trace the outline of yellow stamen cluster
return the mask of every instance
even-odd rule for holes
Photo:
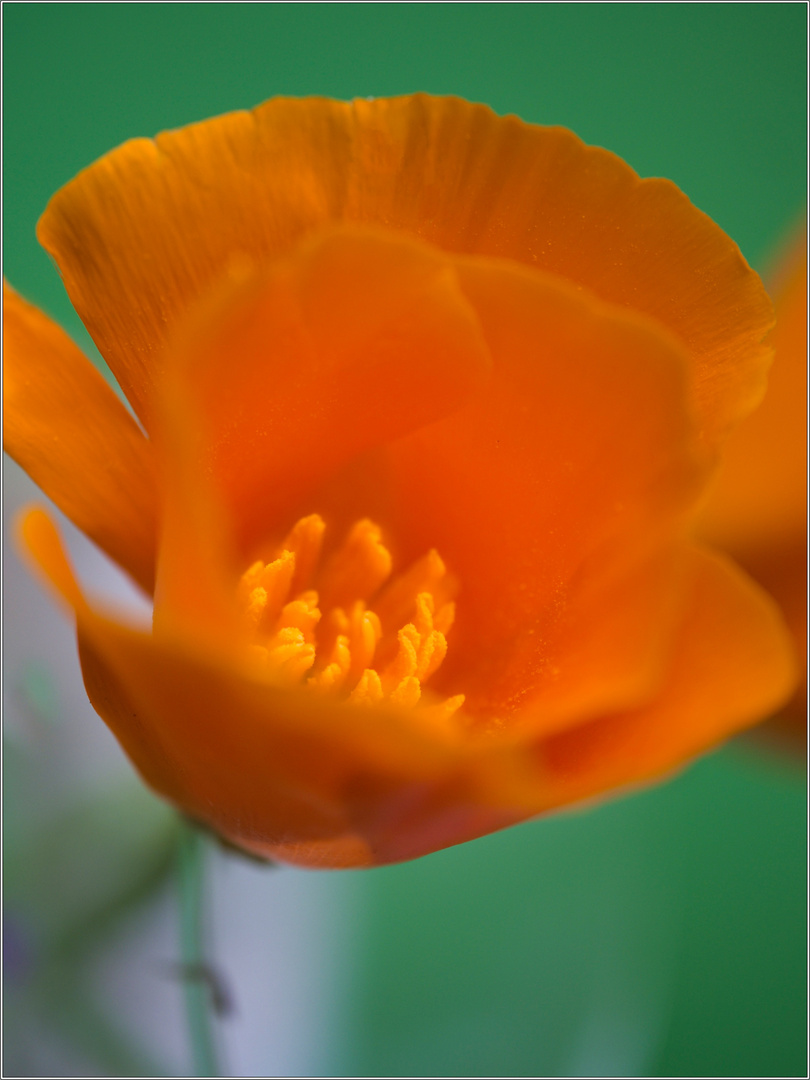
[[[250,633],[252,653],[264,674],[285,685],[298,685],[360,705],[390,704],[410,708],[421,704],[439,717],[449,717],[463,705],[463,694],[424,706],[421,687],[440,666],[447,652],[447,634],[454,620],[455,606],[447,597],[450,590],[445,565],[434,550],[392,579],[392,559],[381,539],[380,529],[366,518],[354,524],[341,548],[321,565],[320,552],[325,526],[318,514],[299,519],[271,562],[257,561],[241,576],[237,597]]]

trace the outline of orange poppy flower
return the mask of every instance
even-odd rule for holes
[[[806,743],[807,565],[807,236],[805,227],[800,230],[773,277],[777,322],[769,341],[775,350],[775,362],[769,376],[768,391],[763,403],[730,437],[703,521],[703,532],[709,542],[729,552],[777,601],[790,628],[804,666],[804,677],[794,696],[768,728],[769,733],[786,737],[803,752]]]
[[[759,342],[772,323],[770,302],[733,243],[667,180],[640,180],[621,160],[562,129],[534,127],[457,99],[417,95],[388,101],[280,100],[115,149],[54,195],[37,232],[141,425],[58,328],[12,292],[6,298],[6,445],[11,453],[64,511],[155,598],[151,630],[128,626],[83,595],[48,516],[33,510],[21,526],[26,548],[39,570],[75,613],[84,678],[91,701],[151,787],[247,850],[311,867],[364,866],[414,858],[563,805],[660,775],[779,706],[795,681],[791,644],[774,604],[734,566],[689,539],[695,513],[726,431],[761,397],[769,355]]]

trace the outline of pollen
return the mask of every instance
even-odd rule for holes
[[[447,637],[454,620],[453,583],[435,549],[399,574],[392,574],[392,557],[383,543],[381,529],[367,518],[356,522],[337,551],[323,560],[320,555],[326,526],[318,514],[300,518],[269,561],[257,560],[245,571],[237,586],[237,600],[247,633],[250,653],[260,671],[278,685],[299,686],[309,692],[330,695],[360,707],[386,703],[406,709],[420,708],[437,720],[450,718],[463,705],[463,694],[443,699],[423,695],[424,684],[435,674],[447,654]]]

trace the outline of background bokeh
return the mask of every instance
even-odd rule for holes
[[[805,792],[802,768],[740,743],[699,762],[665,785],[583,811],[542,820],[402,866],[366,872],[323,874],[257,868],[213,849],[209,863],[211,946],[235,1004],[219,1026],[227,1070],[234,1075],[806,1076]],[[4,4],[4,267],[7,278],[95,353],[33,231],[50,194],[92,160],[122,141],[257,103],[276,94],[350,97],[423,91],[458,94],[538,123],[564,125],[623,156],[640,174],[669,176],[734,238],[758,270],[797,219],[805,200],[806,5],[802,4]],[[5,1075],[174,1075],[190,1069],[178,985],[171,971],[177,956],[172,869],[177,827],[170,812],[142,788],[81,692],[71,632],[7,550],[5,636]],[[123,584],[73,536],[79,569],[95,589],[123,594]],[[7,467],[7,514],[35,493],[18,469]]]

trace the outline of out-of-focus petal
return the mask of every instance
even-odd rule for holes
[[[790,701],[785,703],[779,713],[758,734],[772,735],[804,760],[807,743],[807,564],[808,556],[806,536],[795,537],[792,543],[785,542],[770,550],[762,549],[758,552],[750,552],[738,560],[746,570],[776,601],[793,636],[796,652],[799,658],[802,676]]]
[[[261,262],[289,251],[302,234],[332,222],[365,222],[405,231],[450,251],[505,256],[557,274],[609,300],[657,318],[687,345],[696,362],[692,389],[707,439],[754,406],[762,393],[766,355],[759,344],[771,321],[770,304],[760,282],[731,240],[667,180],[642,180],[613,153],[587,146],[565,129],[536,127],[458,99],[416,95],[385,100],[274,99],[249,112],[236,112],[150,139],[131,140],[87,169],[53,197],[38,227],[39,240],[57,261],[71,299],[147,429],[151,424],[153,388],[165,339],[183,313],[221,277],[235,257]]]
[[[34,507],[22,513],[18,525],[23,554],[32,560],[32,567],[37,575],[62,604],[75,613],[86,606],[85,599],[67,555],[61,538],[50,516],[42,508]]]
[[[796,664],[792,646],[774,602],[728,560],[696,549],[693,554],[693,580],[687,617],[681,625],[664,686],[650,706],[624,714],[603,718],[558,734],[537,748],[548,772],[546,786],[553,806],[575,801],[618,786],[653,779],[777,709],[789,695],[796,681]]]
[[[762,405],[733,432],[726,446],[723,463],[701,521],[701,532],[710,543],[730,553],[777,601],[791,629],[806,673],[807,623],[807,234],[803,227],[783,259],[773,289],[778,321],[770,340],[776,355],[769,377],[768,390]],[[807,694],[806,675],[780,722],[780,729],[802,748],[806,742],[806,716]]]
[[[81,530],[149,592],[154,584],[157,499],[151,446],[114,392],[80,350],[58,326],[4,283],[3,381],[4,403],[4,448],[56,504]]]

